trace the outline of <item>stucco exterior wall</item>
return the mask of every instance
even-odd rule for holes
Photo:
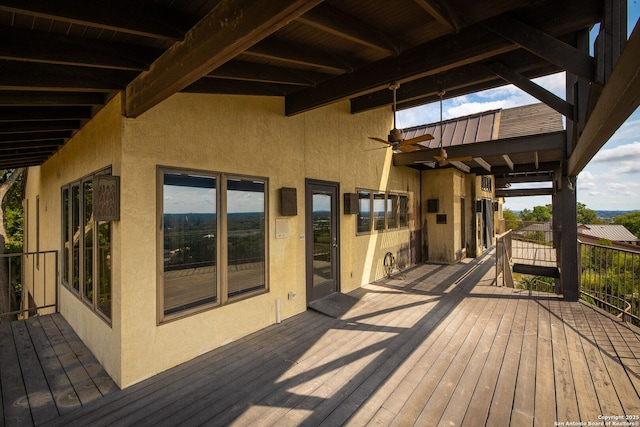
[[[427,261],[442,263],[455,263],[467,254],[462,245],[462,233],[467,231],[468,205],[466,194],[467,190],[465,175],[454,168],[446,168],[423,172],[422,187],[423,210],[422,214],[423,222],[423,240],[427,245]],[[428,199],[438,199],[438,213],[429,213],[427,203]],[[438,223],[438,215],[446,215],[446,223]],[[464,206],[465,211],[463,215],[462,209],[463,203],[461,199],[465,199]],[[461,227],[464,219],[465,227]]]
[[[113,310],[111,326],[100,318],[62,285],[60,296],[61,312],[120,386],[125,387],[276,322],[276,301],[280,300],[281,318],[286,318],[306,310],[305,241],[305,178],[338,182],[340,187],[340,288],[346,292],[384,276],[383,260],[386,252],[395,253],[408,246],[411,232],[417,228],[419,172],[409,168],[393,168],[391,162],[392,152],[367,136],[385,136],[392,125],[392,115],[385,109],[354,115],[350,114],[348,101],[292,117],[285,117],[281,98],[177,94],[138,118],[128,119],[121,115],[121,96],[116,97],[57,154],[42,166],[31,170],[26,192],[29,201],[40,194],[41,216],[41,249],[61,249],[60,187],[110,165],[120,178],[120,220],[113,223],[112,250]],[[157,166],[263,177],[268,178],[268,274],[269,292],[226,305],[160,324],[157,317],[157,279],[161,269],[158,260]],[[410,195],[409,228],[363,235],[356,235],[356,215],[343,214],[342,195],[359,188],[397,192]],[[287,217],[290,232],[287,238],[275,238],[275,221],[279,216],[278,190],[283,187],[297,188],[298,215]],[[289,291],[297,295],[292,299],[287,298]]]
[[[40,167],[29,167],[25,195],[29,208],[27,239],[27,248],[31,251],[35,251],[37,238],[40,251],[61,250],[61,187],[101,169],[111,166],[114,175],[120,175],[121,141],[122,121],[120,96],[116,96],[81,130],[58,152]],[[121,318],[119,309],[122,293],[118,260],[114,259],[112,270],[112,320],[110,325],[97,315],[65,286],[59,286],[59,311],[64,316],[110,374],[117,378],[121,370],[121,343],[120,338]],[[112,232],[112,243],[114,248],[120,247],[120,228],[118,222],[114,222]],[[35,218],[39,214],[39,236],[36,236]],[[39,196],[39,213],[35,212],[35,200]],[[113,254],[114,258],[118,256],[117,249]]]

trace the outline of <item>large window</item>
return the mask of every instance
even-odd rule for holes
[[[394,230],[408,227],[408,210],[409,206],[408,199],[408,195],[379,192],[363,189],[357,190],[358,195],[359,209],[357,220],[357,233],[361,234],[368,233],[375,231],[381,231]]]
[[[62,282],[95,311],[109,320],[111,316],[111,222],[95,221],[93,214],[93,178],[98,175],[112,173],[109,168],[70,184],[62,188],[61,202],[62,230],[62,245],[61,268]]]
[[[160,294],[162,298],[160,319],[224,304],[266,290],[266,179],[237,177],[218,173],[193,172],[160,168],[158,176],[162,183],[159,209],[162,214],[162,262],[163,268]]]

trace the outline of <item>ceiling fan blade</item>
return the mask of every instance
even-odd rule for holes
[[[400,145],[414,145],[420,142],[426,141],[434,139],[433,135],[428,134],[427,134],[420,136],[416,137],[400,142]]]
[[[456,158],[448,158],[448,161],[455,161],[462,162],[469,161],[473,160],[472,157],[460,157]]]
[[[400,144],[397,148],[401,151],[406,152],[411,152],[420,150],[420,148],[415,145],[404,145]]]
[[[370,137],[368,138],[376,141],[381,142],[388,145],[392,145],[394,144],[386,140],[380,138],[374,137]]]

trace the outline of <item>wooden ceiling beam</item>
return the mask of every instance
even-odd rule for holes
[[[274,60],[298,66],[302,66],[312,68],[319,69],[332,74],[338,74],[352,71],[356,65],[348,63],[346,60],[335,58],[323,51],[318,50],[305,46],[286,41],[270,38],[270,39],[262,41],[248,48],[243,54],[269,60]]]
[[[204,77],[185,88],[180,92],[191,93],[225,94],[258,96],[276,96],[280,97],[300,89],[300,85],[289,85],[268,83],[253,81],[244,81],[232,80],[209,77]]]
[[[512,172],[514,169],[514,163],[508,154],[503,154],[502,156],[507,166]]]
[[[0,106],[20,106],[47,105],[51,106],[74,105],[90,106],[95,105],[104,105],[106,98],[105,93],[97,92],[55,92],[33,91],[0,91]]]
[[[323,0],[274,0],[267,2],[248,2],[240,0],[223,0],[199,22],[187,32],[184,41],[174,44],[150,66],[149,71],[143,72],[126,86],[125,111],[127,117],[136,117],[153,107],[175,93],[185,88],[213,70],[284,26],[321,2]]]
[[[0,134],[0,143],[28,141],[41,141],[60,140],[67,139],[71,137],[71,131],[51,131],[47,132],[13,133]]]
[[[0,90],[28,90],[79,91],[89,92],[102,91],[106,92],[125,89],[127,83],[133,79],[138,73],[133,71],[100,69],[85,67],[80,67],[52,64],[45,64],[0,60]]]
[[[34,141],[27,141],[5,142],[0,142],[0,153],[15,150],[24,150],[26,151],[36,149],[54,150],[64,145],[64,139],[48,139],[50,140]]]
[[[51,131],[66,130],[71,131],[79,129],[81,126],[81,120],[55,120],[53,121],[45,121],[37,122],[33,121],[29,122],[0,122],[0,134],[11,133],[45,132]]]
[[[327,79],[330,75],[315,73],[293,69],[243,61],[231,60],[209,73],[207,77],[235,80],[302,86],[312,86],[318,82]]]
[[[384,33],[362,21],[337,9],[322,3],[301,16],[296,21],[353,42],[389,53],[393,54],[397,54],[411,46],[401,40]]]
[[[487,69],[503,79],[507,82],[512,84],[544,103],[566,117],[570,120],[575,120],[574,115],[574,106],[568,102],[562,99],[546,89],[535,83],[523,75],[499,62],[492,62],[485,65]]]
[[[450,146],[446,147],[447,152],[449,157],[453,158],[462,157],[479,157],[500,156],[507,154],[525,153],[530,152],[534,149],[539,151],[554,150],[563,150],[566,144],[566,131],[555,132],[522,137],[508,138],[475,143]],[[423,149],[409,153],[397,153],[393,155],[393,162],[394,166],[408,166],[421,161],[432,161],[439,152],[438,148],[432,149]]]
[[[34,121],[57,120],[63,120],[86,119],[91,118],[91,107],[0,107],[0,122],[19,122]]]
[[[518,46],[482,26],[475,25],[464,29],[457,34],[445,36],[403,52],[395,57],[385,59],[359,68],[351,73],[338,76],[317,86],[299,91],[287,96],[285,102],[285,113],[290,116],[337,101],[362,95],[386,88],[390,82],[395,81],[402,83],[457,68],[472,62],[484,60],[520,48]],[[586,3],[573,0],[568,2],[553,3],[553,10],[538,10],[536,16],[531,17],[532,25],[554,36],[570,33],[598,21],[601,11],[595,1]],[[548,13],[557,16],[570,15],[572,20],[548,20]]]
[[[481,167],[490,172],[491,170],[491,165],[481,157],[474,157],[473,160],[481,166]]]
[[[551,171],[559,169],[561,166],[561,161],[552,161],[548,162],[543,162],[536,166],[534,163],[522,163],[514,165],[514,173],[538,172],[541,171]],[[472,168],[471,173],[478,175],[495,175],[513,172],[506,166],[493,166],[491,172],[487,172],[484,168]]]
[[[35,62],[116,69],[141,71],[145,70],[163,52],[158,49],[109,42],[69,36],[59,34],[28,30],[11,27],[0,27],[0,40],[4,40],[0,45],[0,59],[5,59]]]
[[[447,29],[451,33],[456,33],[465,26],[460,18],[452,9],[447,1],[435,0],[414,0],[416,4],[417,4],[433,17],[433,18]]]
[[[585,125],[574,150],[571,154],[568,161],[568,176],[575,176],[583,169],[614,133],[640,105],[640,30],[637,24],[626,44],[614,69]]]
[[[555,194],[554,188],[550,187],[546,187],[542,188],[510,189],[495,189],[495,197],[517,197],[540,196],[546,196]]]
[[[0,11],[11,12],[73,24],[108,30],[156,39],[173,41],[181,40],[186,30],[191,24],[185,19],[177,18],[175,12],[163,12],[158,4],[140,6],[137,2],[129,2],[112,0],[96,1],[89,2],[82,0],[52,1],[32,0],[0,0]]]
[[[482,63],[465,65],[440,73],[407,82],[401,85],[397,92],[398,110],[426,103],[424,99],[432,97],[439,101],[438,91],[446,90],[445,99],[452,97],[455,89],[458,96],[464,87],[470,86],[473,92],[478,88],[486,89],[505,85],[504,80],[496,78],[495,74],[484,67]],[[557,66],[553,66],[524,50],[520,50],[501,55],[496,58],[527,77],[535,77],[539,75],[558,70]],[[381,90],[351,99],[351,112],[356,113],[392,104],[393,98],[389,90]]]
[[[552,182],[554,179],[553,173],[549,172],[550,173],[546,173],[527,175],[521,175],[507,174],[507,176],[500,177],[496,177],[495,183],[496,187],[503,187],[507,184],[518,183],[548,182]]]
[[[595,81],[595,60],[586,53],[560,40],[544,31],[524,23],[505,14],[504,14],[485,21],[482,25],[486,28],[529,51],[573,74],[591,82]]]

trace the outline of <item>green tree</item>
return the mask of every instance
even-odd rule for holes
[[[577,222],[580,224],[595,224],[599,223],[598,217],[595,211],[590,209],[583,203],[577,202]]]
[[[25,171],[24,167],[19,169],[6,169],[0,170],[0,254],[7,252],[22,252],[22,235],[23,231],[22,218],[22,196],[21,185],[15,185],[21,183]],[[15,291],[11,278],[8,277],[8,267],[7,260],[0,258],[0,313],[12,311],[15,307],[16,303],[15,298]]]
[[[637,237],[640,238],[640,212],[634,212],[624,215],[615,217],[613,223],[615,224],[622,225],[626,228]]]
[[[503,212],[503,219],[505,220],[506,230],[518,230],[520,227],[520,221],[517,215],[512,210],[508,209],[504,209]]]
[[[552,216],[550,205],[545,206],[535,206],[532,211],[527,209],[523,209],[520,213],[520,217],[522,221],[533,222],[547,222],[551,220]]]

